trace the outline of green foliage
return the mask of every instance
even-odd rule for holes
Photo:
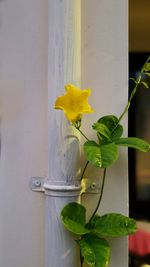
[[[114,213],[110,213],[99,217],[101,216],[95,216],[92,220],[90,227],[93,229],[94,233],[100,236],[107,236],[116,237],[125,236],[135,232],[137,228],[136,229],[136,224],[135,220],[132,219],[121,214]]]
[[[109,129],[111,137],[111,140],[112,142],[118,138],[120,138],[123,132],[123,128],[122,125],[119,124],[119,120],[116,116],[112,115],[109,115],[105,116],[99,119],[98,122],[103,124]]]
[[[118,124],[120,125],[117,125],[115,129],[112,131],[111,135],[112,141],[116,142],[115,141],[115,140],[122,136],[123,132],[123,128],[122,125]]]
[[[108,143],[110,144],[102,145],[100,147],[102,159],[102,167],[105,168],[110,167],[118,158],[118,147],[113,143]]]
[[[99,140],[101,140],[105,139],[109,141],[111,140],[111,133],[107,126],[105,124],[98,122],[97,122],[93,124],[92,127],[93,129],[97,131],[98,136]]]
[[[94,266],[95,264],[95,254],[92,247],[90,246],[92,245],[87,242],[87,238],[86,236],[80,240],[77,241],[77,242],[79,245],[81,250],[81,254],[82,258],[86,260],[87,264],[91,265],[89,266]]]
[[[150,77],[150,73],[146,72],[144,72],[144,74]]]
[[[147,61],[144,65],[143,70],[143,71],[147,72],[150,71],[150,63],[148,62]]]
[[[143,152],[150,152],[150,144],[142,139],[133,137],[122,137],[123,131],[123,127],[120,123],[122,119],[128,110],[139,85],[142,84],[145,88],[149,87],[147,82],[143,81],[142,77],[146,75],[150,78],[150,55],[143,66],[137,78],[129,78],[136,84],[129,98],[128,102],[119,118],[113,115],[102,116],[99,120],[92,125],[93,130],[97,132],[98,141],[89,140],[85,134],[81,130],[81,119],[80,119],[73,123],[75,127],[81,134],[87,140],[84,145],[84,152],[88,160],[94,167],[104,168],[104,172],[102,180],[102,186],[98,203],[89,221],[86,224],[86,211],[85,207],[77,203],[70,203],[64,207],[61,213],[61,219],[64,225],[69,231],[78,236],[78,240],[75,241],[80,245],[81,258],[85,260],[89,266],[98,267],[108,267],[110,256],[110,248],[108,243],[105,239],[105,237],[119,237],[128,235],[134,233],[136,230],[136,222],[135,220],[118,213],[110,213],[102,216],[96,215],[97,210],[100,205],[103,194],[104,185],[105,181],[106,169],[116,162],[118,158],[118,146],[124,146],[139,150]],[[86,163],[83,174],[88,164]],[[82,260],[81,261],[81,267],[82,266]]]
[[[90,163],[96,167],[105,168],[106,168],[112,165],[118,158],[118,147],[114,143],[98,144],[94,141],[86,141],[84,145],[84,151],[87,158]]]
[[[121,138],[123,131],[123,127],[119,123],[119,119],[113,115],[109,115],[101,118],[97,122],[92,125],[93,129],[96,130],[99,142],[99,144],[92,140],[85,142],[84,147],[84,151],[88,161],[95,167],[106,168],[110,167],[111,165],[115,163],[118,158],[118,146],[125,146],[140,150],[140,151],[144,152],[148,152],[150,149],[150,144],[145,141],[141,139],[132,137],[126,138]]]
[[[102,161],[100,147],[95,141],[87,141],[86,143],[85,141],[84,147],[84,151],[86,156],[88,160],[93,166],[98,167],[102,167]]]
[[[129,218],[121,214],[113,213],[108,214],[101,216],[95,215],[90,222],[86,224],[85,220],[86,214],[86,209],[80,204],[74,202],[70,203],[64,207],[61,213],[61,218],[64,225],[69,231],[77,235],[79,235],[82,237],[80,239],[76,240],[79,245],[81,250],[81,254],[84,259],[90,266],[99,267],[107,267],[109,263],[110,253],[110,248],[108,242],[104,238],[108,236],[113,237],[118,237],[128,235],[136,231],[136,224],[135,220]]]
[[[143,140],[143,139],[132,137],[128,137],[130,138],[121,138],[115,141],[117,142],[114,142],[118,145],[123,146],[125,146],[139,150],[143,152],[149,152],[150,150],[150,144]]]
[[[61,218],[63,223],[67,229],[75,234],[80,235],[84,235],[88,233],[92,233],[97,234],[97,235],[102,237],[106,236],[110,236],[115,237],[127,235],[135,232],[136,230],[136,224],[135,220],[132,219],[125,216],[121,214],[115,213],[111,213],[101,216],[95,215],[93,219],[92,219],[90,223],[86,224],[85,218],[86,214],[86,210],[85,207],[80,204],[73,202],[71,203],[70,203],[64,207],[61,213]]]
[[[110,257],[110,248],[108,242],[104,239],[100,238],[97,236],[93,234],[89,234],[87,235],[86,235],[79,241],[78,242],[79,245],[81,250],[81,253],[86,262],[91,266],[100,267],[107,267],[109,263]]]
[[[131,77],[128,79],[132,81],[136,84],[137,84],[137,80],[136,82],[135,78]]]
[[[148,89],[149,87],[149,86],[146,82],[143,81],[139,83],[145,86],[144,87]]]
[[[86,228],[85,227],[85,215],[86,211],[85,207],[77,203],[73,202],[65,206],[61,212],[61,219],[65,227],[71,232],[77,235],[82,235],[87,233],[90,231]]]

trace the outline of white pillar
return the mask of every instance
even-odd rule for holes
[[[79,262],[79,255],[77,247],[71,234],[65,229],[60,220],[60,213],[65,204],[70,202],[79,200],[80,188],[80,184],[78,180],[80,170],[78,162],[80,158],[80,154],[78,138],[69,124],[61,111],[53,109],[56,98],[64,93],[64,85],[67,83],[72,83],[80,87],[80,71],[81,67],[80,60],[80,49],[81,45],[80,36],[80,21],[81,19],[80,0],[49,0],[49,6],[48,10],[49,14],[49,46],[48,69],[48,88],[49,140],[49,160],[48,164],[49,168],[48,173],[48,178],[44,185],[46,192],[46,258],[45,267],[77,267]]]
[[[82,0],[82,84],[83,88],[89,87],[93,90],[90,99],[90,104],[96,111],[87,117],[86,121],[83,125],[83,130],[89,138],[95,140],[95,134],[91,127],[91,124],[104,115],[112,114],[119,116],[121,113],[128,100],[128,0],[117,0],[113,1],[107,0]],[[128,179],[127,150],[124,148],[120,150],[120,157],[118,162],[112,167],[108,169],[106,179],[103,198],[99,212],[99,214],[103,214],[111,212],[116,212],[126,214],[128,213]],[[128,267],[128,255],[127,240],[126,236],[121,238],[113,238],[110,240],[111,246],[111,261],[109,267]],[[98,196],[94,195],[91,196],[86,194],[82,202],[87,208],[90,214],[94,207],[96,205]],[[86,174],[85,172],[86,178],[92,178],[93,181],[99,184],[102,175],[100,172],[89,165]],[[124,136],[127,136],[127,115],[122,122],[124,126]]]

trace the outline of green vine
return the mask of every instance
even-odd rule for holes
[[[109,265],[110,255],[110,247],[108,242],[104,237],[116,237],[125,236],[134,233],[136,230],[136,221],[133,219],[118,213],[109,213],[101,216],[97,214],[99,208],[102,200],[106,176],[107,168],[111,167],[118,159],[119,155],[119,147],[122,146],[129,147],[145,152],[150,152],[150,144],[142,139],[134,137],[122,137],[123,133],[123,127],[120,123],[127,112],[140,84],[147,88],[150,86],[142,79],[146,75],[150,77],[150,55],[144,64],[137,78],[138,79],[130,78],[135,84],[134,88],[129,98],[128,102],[119,118],[113,115],[102,116],[99,120],[92,125],[93,130],[97,133],[97,140],[91,140],[85,135],[81,129],[82,115],[84,113],[91,113],[93,111],[87,101],[87,97],[91,94],[89,90],[81,90],[72,85],[67,85],[66,87],[67,95],[58,97],[55,104],[55,108],[63,110],[67,118],[86,140],[83,146],[84,153],[87,159],[86,163],[81,175],[81,180],[83,179],[86,170],[89,164],[93,165],[95,167],[103,169],[103,173],[101,190],[97,204],[88,222],[86,222],[86,210],[84,206],[74,202],[69,204],[64,207],[61,213],[61,218],[62,222],[67,229],[74,234],[77,235],[77,242],[80,248],[80,257],[81,267],[83,267],[84,260],[89,266],[98,267],[106,267]]]
[[[89,221],[89,224],[91,222],[97,212],[101,202],[103,194],[105,182],[106,176],[106,169],[105,167],[103,175],[102,182],[101,190],[98,202],[96,207]]]

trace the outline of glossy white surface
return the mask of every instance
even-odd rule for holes
[[[48,267],[56,266],[67,267],[78,267],[80,266],[79,262],[79,251],[77,243],[73,240],[77,237],[75,237],[65,229],[61,221],[60,220],[60,214],[63,207],[70,202],[72,202],[77,201],[77,197],[65,196],[66,197],[58,196],[46,196],[46,212],[47,216],[46,225],[46,249],[45,266]]]
[[[49,33],[48,58],[48,90],[49,128],[49,170],[48,177],[51,181],[51,183],[60,185],[72,184],[72,182],[79,174],[79,169],[78,162],[80,158],[79,141],[77,136],[64,116],[63,112],[59,110],[54,110],[54,105],[57,97],[65,93],[64,86],[69,83],[75,84],[80,87],[80,81],[81,75],[80,71],[81,67],[80,57],[81,49],[81,40],[80,36],[81,32],[80,27],[80,0],[49,0],[49,28],[48,35]]]
[[[84,129],[89,137],[95,138],[95,132],[92,130],[90,125],[101,117],[105,115],[113,114],[119,116],[123,110],[128,98],[128,6],[128,2],[125,0],[117,0],[113,1],[107,0],[82,0],[82,88],[90,87],[92,90],[92,94],[90,98],[90,103],[96,112],[85,117],[84,122]],[[127,154],[127,149],[120,149],[120,159],[113,167],[108,169],[106,179],[106,183],[103,200],[99,212],[100,214],[114,211],[126,214],[128,213],[128,177]],[[128,267],[128,255],[127,238],[115,238],[110,240],[112,252],[111,258],[110,267]],[[88,208],[88,214],[90,214],[92,209],[96,202],[97,196],[95,195],[88,195],[84,197],[83,202]],[[90,177],[97,182],[102,177],[102,173],[97,169],[89,168],[85,175],[89,178]],[[127,135],[127,115],[122,122],[125,126],[124,135]]]
[[[46,242],[45,251],[46,267],[78,267],[79,261],[79,250],[71,234],[65,230],[60,219],[60,213],[65,204],[79,199],[80,190],[80,186],[78,181],[80,172],[80,156],[79,139],[76,133],[67,121],[62,111],[53,109],[56,98],[60,95],[64,94],[64,85],[70,83],[75,84],[80,87],[81,64],[80,60],[81,48],[81,33],[80,22],[81,18],[80,7],[81,5],[80,0],[49,0],[49,44],[48,48],[49,53],[48,58],[48,99],[49,131],[49,165],[48,178],[44,186],[46,190]]]

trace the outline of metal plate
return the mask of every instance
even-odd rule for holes
[[[44,177],[31,177],[30,180],[30,188],[32,191],[39,192],[45,192],[45,190],[43,186],[45,179]]]

